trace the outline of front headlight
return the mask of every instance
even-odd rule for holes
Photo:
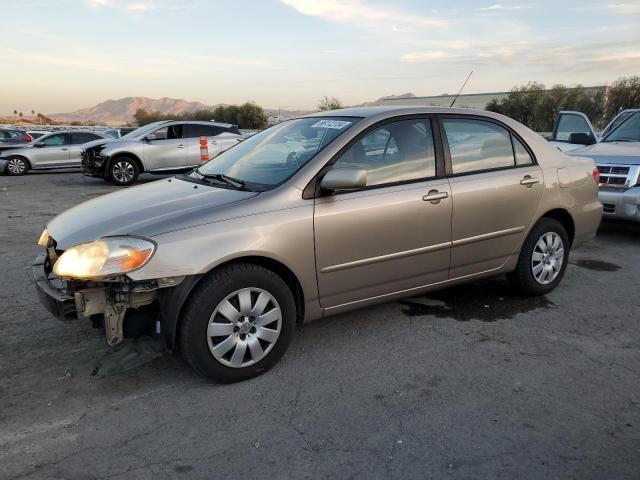
[[[152,241],[134,237],[106,237],[90,243],[77,245],[65,251],[58,259],[54,265],[53,272],[60,277],[70,277],[84,279],[107,277],[128,273],[141,267],[149,261],[155,251],[156,245]]]
[[[49,243],[50,239],[49,234],[46,228],[45,228],[38,240],[37,245],[41,246],[46,248],[50,246]]]

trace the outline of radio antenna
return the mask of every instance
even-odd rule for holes
[[[462,91],[466,85],[468,81],[473,73],[473,69],[469,74],[466,79],[462,85],[460,89],[454,98],[449,108],[452,108],[459,96]]]

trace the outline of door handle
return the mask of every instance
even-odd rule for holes
[[[526,186],[530,188],[535,184],[540,182],[541,181],[537,178],[532,178],[531,176],[527,175],[520,181],[520,184]]]
[[[428,192],[428,194],[422,197],[423,201],[428,201],[432,203],[433,204],[437,204],[441,201],[440,200],[444,199],[448,197],[448,193],[446,192],[440,192],[437,190],[432,190]]]
[[[182,144],[181,144],[176,147],[178,148],[183,148],[186,146]]]
[[[69,150],[69,149],[65,147],[66,148],[61,148],[62,151],[66,151]]]

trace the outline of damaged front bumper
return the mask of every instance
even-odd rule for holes
[[[134,282],[123,276],[101,281],[65,281],[52,275],[52,264],[51,253],[36,258],[31,268],[31,273],[40,301],[51,314],[63,321],[71,321],[77,319],[89,319],[96,326],[103,326],[107,343],[112,346],[117,345],[126,337],[147,333],[159,333],[159,320],[158,302],[161,288],[177,286],[183,279],[179,277],[145,282]],[[125,327],[125,316],[128,323]]]

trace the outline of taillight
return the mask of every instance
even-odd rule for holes
[[[600,184],[600,173],[597,167],[593,169],[592,174],[594,180],[597,186],[598,185]]]
[[[30,135],[26,133],[25,133],[23,137],[23,139],[25,142],[29,142],[33,141],[33,137]]]

